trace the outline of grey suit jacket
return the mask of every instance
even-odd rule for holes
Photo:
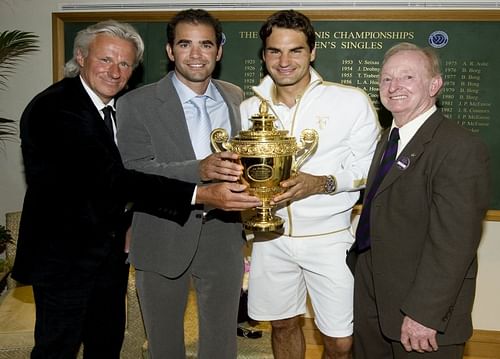
[[[465,342],[472,333],[471,313],[475,291],[477,268],[476,252],[481,236],[482,222],[490,200],[490,182],[489,157],[487,148],[476,136],[447,119],[437,110],[423,125],[398,157],[396,165],[390,170],[381,184],[372,202],[371,211],[371,250],[374,282],[382,332],[392,340],[400,340],[400,330],[404,315],[438,331],[438,344],[455,344]],[[387,130],[376,150],[368,178],[367,191],[371,185],[387,139]]]
[[[191,142],[182,105],[171,80],[173,73],[170,73],[159,81],[133,91],[120,98],[117,104],[117,118],[118,128],[117,139],[124,163],[126,167],[149,173],[159,174],[200,184],[199,170],[199,162],[196,158]],[[189,265],[196,251],[202,224],[203,207],[196,205],[186,224],[182,226],[174,222],[143,213],[134,214],[130,261],[136,268],[156,272],[168,277],[176,277],[183,273]],[[241,130],[239,106],[243,98],[243,92],[239,87],[223,81],[212,80],[228,106],[233,137]],[[222,220],[214,219],[220,227],[219,235],[234,237],[235,251],[241,249],[241,242],[236,240],[242,236],[239,212],[233,214]]]

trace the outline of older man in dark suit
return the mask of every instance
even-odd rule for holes
[[[17,253],[12,276],[19,281],[33,285],[36,308],[35,343],[31,358],[75,358],[82,341],[85,358],[119,359],[123,338],[125,318],[125,295],[128,272],[124,250],[125,233],[128,227],[127,203],[134,202],[135,208],[172,220],[180,227],[186,223],[195,203],[204,203],[230,210],[247,208],[257,204],[258,200],[241,193],[233,194],[232,190],[241,191],[245,186],[223,183],[205,187],[174,180],[124,169],[114,138],[113,109],[115,95],[124,88],[136,65],[141,61],[144,45],[139,35],[130,25],[109,21],[88,27],[77,34],[74,46],[74,57],[66,66],[66,78],[50,87],[35,97],[26,108],[21,119],[21,141],[28,188],[25,198],[20,228]]]
[[[489,204],[490,192],[489,152],[478,137],[443,116],[434,103],[443,84],[436,54],[431,49],[422,49],[410,43],[401,43],[388,50],[385,56],[380,76],[380,97],[383,104],[393,115],[393,125],[384,133],[375,153],[369,174],[363,211],[357,228],[356,241],[348,256],[348,262],[353,267],[352,259],[358,255],[355,271],[354,328],[354,354],[356,359],[419,358],[454,359],[462,358],[465,343],[472,333],[471,313],[475,291],[477,268],[476,252],[481,238],[482,221]]]

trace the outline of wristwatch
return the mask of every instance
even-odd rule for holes
[[[326,178],[324,186],[324,193],[328,194],[332,194],[335,192],[337,185],[335,177],[332,175],[327,175]]]

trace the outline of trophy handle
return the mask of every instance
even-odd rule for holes
[[[317,147],[319,136],[316,130],[312,129],[306,129],[301,132],[300,140],[300,144],[298,146],[298,152],[303,152],[296,157],[291,169],[293,174],[297,173],[299,169],[302,165],[310,156],[314,152]]]
[[[211,143],[214,148],[217,152],[224,152],[225,150],[229,150],[230,152],[231,145],[230,147],[230,143],[226,142],[229,140],[229,136],[226,130],[221,128],[217,128],[212,131],[210,137]]]

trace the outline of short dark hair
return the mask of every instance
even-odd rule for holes
[[[201,9],[188,9],[179,12],[170,20],[167,26],[167,42],[172,48],[174,45],[175,35],[175,31],[176,27],[179,23],[202,24],[212,26],[215,32],[216,38],[216,44],[218,49],[222,43],[223,35],[222,31],[222,27],[218,19],[217,19],[205,10]]]
[[[271,15],[262,26],[260,30],[260,37],[263,43],[263,48],[266,49],[266,40],[271,35],[273,27],[291,29],[303,32],[306,37],[308,45],[311,51],[315,48],[316,37],[314,29],[308,17],[301,13],[294,10],[282,10]]]

